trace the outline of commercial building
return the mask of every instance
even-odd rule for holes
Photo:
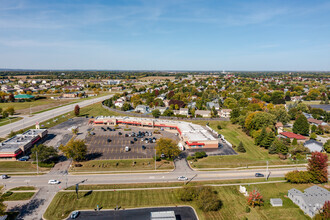
[[[180,121],[165,120],[149,118],[124,117],[106,116],[99,116],[93,119],[90,119],[89,123],[95,125],[101,125],[101,126],[122,124],[156,128],[173,130],[177,130],[180,136],[181,140],[186,148],[190,149],[201,148],[218,148],[218,139],[209,130],[202,126],[188,122]]]
[[[13,137],[6,140],[0,143],[0,159],[10,159],[14,160],[18,158],[19,156],[23,154],[28,150],[36,143],[47,135],[47,130],[45,129],[31,129],[21,134],[18,134]]]

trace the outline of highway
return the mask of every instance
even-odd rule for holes
[[[84,107],[90,105],[94,103],[100,102],[112,97],[114,95],[106,95],[108,96],[104,96],[87,100],[77,103],[71,104],[57,108],[37,114],[34,115],[30,117],[26,117],[19,121],[8,124],[0,127],[0,137],[4,137],[10,133],[11,131],[15,131],[29,127],[36,124],[36,122],[40,122],[45,121],[49,119],[66,113],[74,110],[75,105],[79,105],[80,107]]]

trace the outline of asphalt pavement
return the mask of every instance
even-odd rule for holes
[[[99,102],[104,101],[104,100],[112,97],[114,95],[106,95],[108,96],[104,96],[88,100],[83,101],[81,102],[68,105],[57,108],[37,114],[36,114],[31,117],[26,117],[19,121],[9,124],[2,126],[1,125],[0,137],[4,137],[10,133],[11,131],[15,131],[26,128],[32,126],[36,124],[36,122],[40,122],[45,121],[49,119],[66,113],[74,110],[75,105],[80,105],[78,106],[83,107]]]

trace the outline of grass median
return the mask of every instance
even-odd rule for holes
[[[14,192],[8,191],[2,195],[2,197],[4,200],[5,201],[12,201],[27,200],[31,199],[34,194],[34,192]]]
[[[219,211],[211,212],[204,212],[197,208],[195,202],[184,202],[180,200],[177,193],[179,189],[136,190],[128,191],[105,191],[80,192],[78,200],[75,192],[59,192],[54,198],[44,215],[45,219],[52,220],[63,219],[69,215],[74,210],[79,210],[94,209],[98,205],[104,209],[114,209],[117,205],[123,208],[129,208],[163,206],[190,205],[196,209],[198,215],[201,220],[208,219],[242,219],[246,217],[250,219],[308,219],[299,208],[295,205],[285,196],[288,190],[294,187],[302,190],[310,186],[306,184],[294,185],[287,183],[275,183],[271,184],[260,184],[247,186],[247,190],[250,191],[254,189],[258,189],[264,197],[265,205],[261,207],[252,208],[250,213],[245,212],[247,202],[246,198],[239,191],[239,186],[232,186],[214,187],[218,194],[219,198],[223,203],[222,207]],[[272,207],[269,202],[269,198],[281,198],[283,201],[283,207]]]
[[[150,158],[151,159],[136,159],[114,160],[94,160],[83,162],[76,163],[82,167],[75,167],[78,165],[73,165],[70,170],[72,172],[91,172],[114,171],[126,171],[149,170],[154,170],[155,168],[155,163],[154,159]],[[161,160],[163,161],[157,161],[156,164],[157,170],[170,170],[174,169],[174,165],[172,161],[167,161]]]
[[[21,173],[28,172],[36,172],[37,170],[36,164],[31,163],[33,162],[27,161],[26,162],[20,161],[0,161],[0,172],[3,173],[17,172]],[[41,172],[50,170],[48,169],[50,168],[43,168],[39,167],[39,171]]]

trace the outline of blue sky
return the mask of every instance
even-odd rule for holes
[[[288,1],[248,0],[233,1],[209,0],[112,0],[105,1],[61,0],[36,1],[12,0],[0,0],[0,68],[61,69],[105,69],[138,70],[296,70],[313,70],[330,71],[330,1],[320,1],[292,0]]]

